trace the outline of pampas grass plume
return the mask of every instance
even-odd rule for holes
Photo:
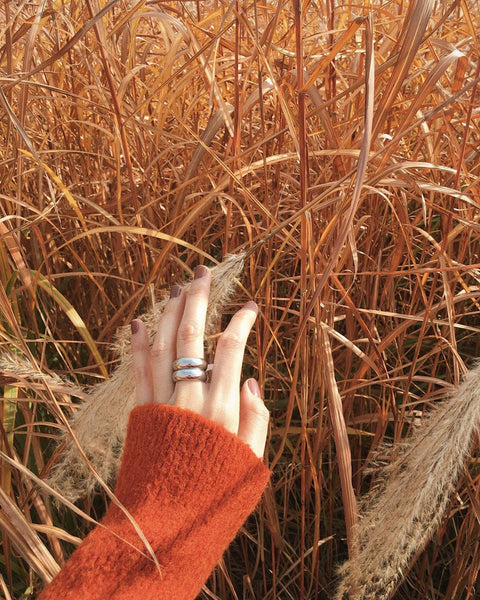
[[[382,469],[383,485],[367,499],[365,512],[358,525],[359,552],[340,568],[341,579],[335,600],[347,598],[351,600],[377,600],[389,598],[409,561],[416,552],[422,549],[438,528],[460,475],[471,446],[473,437],[480,425],[480,364],[466,374],[462,384],[442,403],[437,406],[423,424],[417,427],[410,439],[400,445],[391,464]]]

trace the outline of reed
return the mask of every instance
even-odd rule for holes
[[[419,424],[411,436],[395,447],[392,459],[391,452],[385,452],[382,458],[386,466],[376,471],[380,481],[366,500],[361,521],[356,529],[360,550],[341,568],[343,578],[336,598],[348,597],[350,590],[355,590],[355,596],[362,599],[387,597],[407,567],[410,559],[417,552],[423,549],[426,543],[439,528],[470,451],[473,439],[480,427],[480,370],[478,366],[467,373],[464,381],[445,402],[437,404],[423,423]]]
[[[348,589],[351,597],[472,600],[480,566],[478,440],[473,399],[478,374],[480,286],[479,185],[479,7],[474,0],[442,3],[428,0],[358,2],[225,0],[181,1],[67,0],[60,2],[3,2],[0,7],[0,345],[2,389],[0,443],[1,528],[0,589],[7,598],[33,598],[105,509],[121,449],[125,418],[134,396],[124,373],[128,363],[128,322],[147,314],[151,333],[170,285],[188,280],[199,261],[215,266],[228,254],[241,257],[232,296],[221,298],[206,342],[212,343],[231,313],[249,297],[259,304],[260,314],[247,349],[245,375],[258,376],[272,417],[266,459],[275,474],[260,507],[234,542],[201,594],[203,599],[325,600]],[[431,526],[419,525],[412,498],[422,499],[429,471],[437,506]],[[422,448],[421,465],[434,465],[392,488],[404,469],[413,468],[411,447]],[[398,527],[376,525],[381,510],[398,515]],[[401,557],[390,536],[405,535]],[[54,495],[38,482],[58,482]],[[383,551],[370,561],[375,543]],[[387,563],[390,577],[377,574]],[[375,465],[382,455],[386,470]]]

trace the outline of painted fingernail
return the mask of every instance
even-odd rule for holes
[[[198,265],[195,270],[194,277],[195,280],[204,277],[208,272],[209,271],[207,267],[203,265]]]
[[[180,286],[175,284],[171,289],[170,294],[170,298],[175,298],[181,295],[181,288]]]
[[[139,328],[139,321],[137,320],[133,320],[131,323],[131,332],[132,334],[136,334],[138,332]]]
[[[258,312],[258,306],[255,302],[250,300],[244,306],[244,308],[247,308],[256,312],[257,310]]]
[[[247,384],[251,393],[255,396],[257,397],[261,397],[261,392],[258,384],[256,380],[252,378],[247,381]]]

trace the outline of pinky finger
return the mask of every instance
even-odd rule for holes
[[[243,384],[240,395],[240,419],[239,424],[238,437],[250,447],[257,457],[262,458],[264,453],[269,421],[269,412],[260,396],[260,391],[257,383],[255,379],[249,379]]]
[[[131,330],[132,334],[131,339],[132,357],[134,373],[137,405],[153,403],[154,399],[153,390],[152,365],[151,366],[150,346],[147,331],[143,321],[136,319],[131,322]]]

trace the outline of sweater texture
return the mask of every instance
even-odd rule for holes
[[[123,509],[112,501],[100,525],[88,534],[58,574],[39,596],[37,600],[141,600],[193,600],[200,593],[202,586],[247,517],[254,510],[269,479],[270,472],[245,443],[222,427],[193,412],[173,406],[151,404],[135,408],[130,416],[121,467],[119,472],[115,494]],[[151,549],[142,540],[139,529],[145,537]]]

